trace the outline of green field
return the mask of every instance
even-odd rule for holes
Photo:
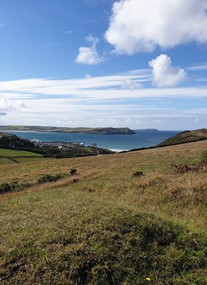
[[[206,168],[200,168],[196,171],[176,172],[175,164],[194,166],[199,165],[202,151],[207,150],[207,140],[196,143],[118,154],[103,156],[67,159],[34,159],[24,163],[0,165],[0,184],[17,182],[22,183],[33,183],[32,187],[15,192],[0,195],[0,284],[5,285],[37,285],[41,284],[68,285],[82,285],[86,284],[97,285],[142,285],[146,284],[163,285],[207,285],[207,236],[206,232],[207,214],[206,208],[207,202],[207,195]],[[38,180],[45,175],[69,174],[71,168],[77,169],[77,175],[67,175],[58,181],[41,184],[37,184]],[[140,177],[132,175],[138,171],[142,171],[144,175]]]
[[[0,148],[0,157],[40,157],[43,155],[35,153],[26,151],[13,150],[9,149],[4,149]]]

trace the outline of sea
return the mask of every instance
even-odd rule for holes
[[[75,142],[82,143],[86,146],[96,145],[97,147],[110,149],[117,152],[146,147],[151,147],[156,145],[160,143],[166,139],[175,135],[181,131],[166,131],[148,130],[146,131],[134,131],[137,133],[133,135],[107,135],[93,134],[71,133],[40,132],[32,131],[9,131],[9,133],[14,134],[22,138],[44,142]]]

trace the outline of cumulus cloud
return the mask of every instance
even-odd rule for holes
[[[158,46],[162,48],[166,48],[173,47],[180,44],[194,41],[198,43],[203,43],[207,42],[207,35],[206,31],[207,21],[207,13],[206,15],[207,4],[207,0],[135,0],[121,0],[113,4],[112,15],[108,29],[105,34],[105,37],[108,42],[114,46],[116,52],[119,53],[134,54],[135,52],[146,51],[153,51]]]
[[[175,67],[171,66],[171,58],[164,54],[161,54],[161,55],[149,62],[149,66],[152,67],[152,80],[154,85],[158,87],[172,87],[176,86],[183,81],[186,77],[186,72],[182,69],[178,67]]]
[[[96,47],[98,42],[98,38],[94,37],[91,34],[84,39],[92,44],[91,47],[87,47],[83,46],[79,48],[79,52],[77,57],[76,60],[77,63],[93,65],[99,64],[103,59],[99,54],[97,51]]]

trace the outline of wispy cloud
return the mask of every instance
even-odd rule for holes
[[[67,30],[63,33],[67,34],[71,34],[72,32],[72,30]]]
[[[55,99],[59,96],[65,97],[73,101],[86,100],[103,101],[107,100],[137,98],[180,98],[184,97],[199,98],[207,96],[207,86],[195,87],[157,88],[141,88],[145,82],[151,82],[151,73],[149,72],[142,74],[134,71],[133,73],[129,72],[129,73],[106,76],[94,77],[88,77],[80,79],[56,80],[39,78],[35,79],[27,79],[21,80],[0,82],[0,87],[1,93],[8,97],[6,98],[14,99],[23,98],[28,99],[35,98],[39,99],[40,97],[49,96]]]
[[[87,77],[79,79],[57,80],[38,78],[20,80],[12,81],[0,82],[0,88],[1,92],[17,92],[26,97],[35,96],[38,94],[47,95],[62,95],[69,96],[80,95],[87,96],[97,92],[101,94],[103,92],[109,93],[112,95],[113,91],[124,91],[123,86],[125,83],[129,81],[135,85],[143,84],[142,83],[150,80],[151,74],[148,72],[141,75],[139,71],[135,72],[131,73],[125,73],[114,75],[95,77]],[[126,86],[124,90],[129,90]]]
[[[197,71],[202,71],[203,69],[203,71],[207,70],[207,63],[201,63],[203,64],[194,65],[187,67],[188,70]]]
[[[172,117],[176,120],[182,117],[182,122],[195,124],[197,118],[197,124],[207,122],[207,110],[200,107],[204,106],[207,98],[207,86],[195,87],[153,88],[144,88],[145,84],[149,84],[152,78],[151,69],[144,70],[135,70],[123,73],[106,76],[94,77],[88,76],[78,79],[59,80],[53,79],[35,78],[0,82],[0,112],[8,114],[2,117],[4,124],[31,124],[77,126],[85,125],[96,126],[128,126],[134,128],[140,123],[144,127],[152,126],[165,128],[164,124],[169,121],[173,124]],[[16,112],[19,112],[17,117]]]

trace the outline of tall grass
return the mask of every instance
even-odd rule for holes
[[[0,165],[0,183],[9,183],[15,179],[20,183],[33,182],[46,175],[56,175],[60,173],[70,173],[70,169],[77,169],[77,183],[73,182],[73,177],[69,175],[56,182],[44,183],[17,193],[0,195],[0,284],[6,285],[21,284],[81,284],[121,284],[125,285],[148,284],[174,284],[178,285],[191,284],[207,285],[207,240],[206,227],[207,215],[206,211],[207,199],[206,169],[197,172],[179,173],[175,171],[174,164],[180,163],[193,165],[199,162],[202,151],[206,149],[207,141],[171,147],[104,156],[57,160],[49,159],[20,163],[16,165]],[[142,176],[133,176],[134,172],[144,172]]]

